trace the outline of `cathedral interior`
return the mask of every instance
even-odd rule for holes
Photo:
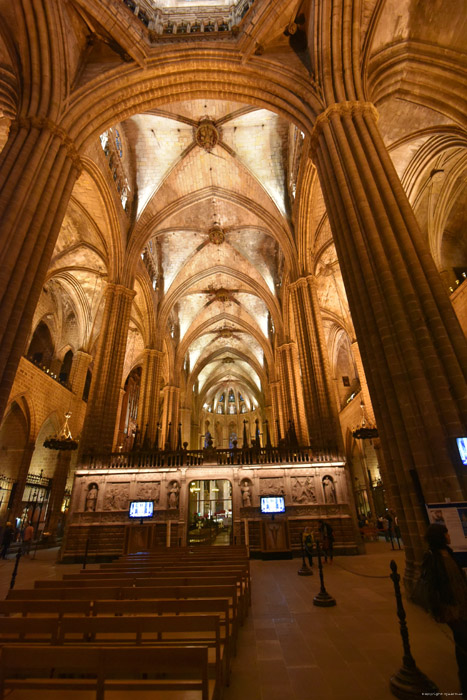
[[[236,0],[0,0],[0,525],[10,520],[21,531],[31,520],[37,540],[60,544],[63,561],[77,561],[87,545],[104,557],[148,548],[220,543],[248,546],[252,556],[299,554],[303,529],[325,519],[334,529],[336,554],[363,554],[362,523],[373,533],[378,518],[394,514],[404,546],[405,583],[410,587],[419,572],[428,505],[466,501],[467,478],[455,439],[467,436],[467,290],[466,14],[463,0]],[[131,501],[152,501],[157,518],[138,527],[127,516]],[[286,509],[272,521],[261,512],[261,497],[279,497]]]

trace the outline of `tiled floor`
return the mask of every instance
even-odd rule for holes
[[[367,554],[353,557],[336,557],[333,564],[324,566],[326,589],[338,600],[335,608],[320,608],[313,605],[313,598],[319,591],[319,579],[317,571],[310,577],[297,576],[302,561],[251,561],[253,601],[249,617],[240,632],[237,656],[234,660],[231,686],[225,691],[224,700],[388,700],[393,697],[389,689],[389,679],[401,666],[402,648],[392,583],[389,577],[389,559],[394,558],[403,572],[403,552],[392,552],[388,544],[380,542],[367,544]],[[435,682],[443,693],[460,697],[453,643],[450,631],[446,626],[437,624],[418,607],[405,602],[412,652],[419,668]],[[64,573],[79,570],[79,565],[58,565],[54,563],[56,550],[37,551],[35,562],[26,557],[20,563],[16,587],[29,587],[36,578],[58,578]],[[0,594],[3,598],[8,590],[14,559],[0,562]]]

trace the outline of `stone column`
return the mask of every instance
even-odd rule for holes
[[[290,286],[302,380],[304,401],[310,443],[315,451],[336,454],[343,451],[341,435],[326,343],[314,276],[310,275],[299,279]]]
[[[68,451],[58,451],[57,462],[53,478],[49,500],[46,524],[44,529],[50,532],[52,539],[56,539],[57,529],[61,515],[61,508],[65,492],[72,452]]]
[[[15,492],[12,501],[8,517],[12,522],[16,517],[20,517],[22,513],[22,502],[27,478],[29,471],[30,465],[35,448],[35,442],[29,442],[25,447],[23,453],[19,470],[16,479]]]
[[[375,424],[375,418],[372,404],[367,381],[363,366],[359,345],[357,341],[353,341],[351,344],[351,350],[356,366],[361,388],[361,395],[367,417],[371,423]]]
[[[162,352],[154,349],[145,349],[143,356],[142,374],[138,410],[138,421],[141,431],[142,441],[145,437],[147,427],[147,434],[151,447],[154,443],[159,417],[159,400],[161,377],[163,354]]]
[[[179,419],[182,424],[182,446],[184,441],[190,444],[191,428],[191,420],[192,412],[191,408],[184,407],[180,409],[180,419]]]
[[[290,420],[293,420],[298,441],[300,445],[309,445],[309,437],[307,431],[303,398],[303,393],[300,378],[299,366],[297,350],[295,343],[291,342],[282,345],[278,348],[279,358],[279,368],[281,380],[282,400],[282,410],[284,417],[284,428],[286,432],[288,428]],[[284,431],[282,437],[286,436]]]
[[[77,399],[82,400],[83,393],[87,375],[87,372],[92,360],[92,356],[82,350],[78,350],[74,356],[70,374],[70,382],[72,391],[76,394]]]
[[[121,384],[131,308],[135,292],[121,285],[109,284],[106,289],[105,300],[105,306],[89,401],[80,444],[80,455],[85,455],[90,452],[110,452],[112,449],[119,403]]]
[[[277,422],[278,420],[281,433],[281,437],[283,438],[286,430],[286,423],[282,412],[281,390],[280,381],[270,383],[272,406],[272,419],[273,423],[270,427],[271,439],[275,446],[279,446],[279,438],[278,433]]]
[[[163,388],[164,399],[163,414],[162,420],[161,447],[164,448],[168,439],[169,427],[169,423],[171,423],[171,439],[169,449],[174,449],[177,442],[177,436],[179,417],[179,409],[180,389],[177,387],[168,385]]]
[[[0,155],[0,210],[1,214],[0,267],[0,376],[0,421],[5,409],[21,355],[24,351],[34,314],[73,186],[80,171],[79,159],[73,145],[61,128],[48,119],[36,117],[21,118],[12,124],[7,142]]]
[[[449,440],[465,433],[467,418],[467,344],[426,244],[376,125],[376,111],[372,105],[364,102],[344,102],[329,106],[317,119],[311,145],[325,199],[380,436],[395,503],[407,552],[406,581],[413,579],[413,561],[420,561],[424,545],[422,537],[426,523],[417,482],[421,484],[424,502],[466,500],[466,477],[452,456]]]

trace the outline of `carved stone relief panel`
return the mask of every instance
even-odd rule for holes
[[[316,503],[317,501],[314,485],[314,479],[309,476],[304,477],[291,477],[292,487],[292,502],[297,503]]]
[[[108,482],[107,484],[103,509],[106,510],[125,510],[128,508],[129,498],[129,482]]]
[[[266,478],[259,478],[260,486],[260,495],[284,495],[285,493],[283,478],[271,477],[270,478],[266,477]]]
[[[160,497],[161,483],[160,481],[146,481],[137,483],[136,496],[136,500],[148,501],[150,500],[154,501],[155,506],[159,504]]]

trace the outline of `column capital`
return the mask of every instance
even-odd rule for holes
[[[374,120],[376,124],[380,116],[373,103],[361,101],[343,101],[345,102],[335,103],[330,105],[321,113],[317,116],[310,139],[310,154],[313,155],[316,149],[317,144],[324,124],[329,123],[330,119],[335,116],[352,116],[365,113],[370,115]]]
[[[111,294],[116,295],[126,296],[127,298],[131,300],[135,297],[136,293],[135,289],[130,289],[121,284],[113,283],[109,282],[105,290],[105,295],[110,296]]]
[[[305,288],[311,285],[315,284],[316,277],[313,273],[308,273],[304,275],[289,283],[289,289],[293,291],[299,288]]]
[[[293,341],[289,341],[287,342],[280,344],[277,349],[279,352],[284,352],[289,349],[292,348],[296,347],[296,343]]]
[[[164,352],[153,348],[145,348],[143,352],[143,354],[145,357],[161,359],[164,357]]]
[[[76,169],[81,173],[83,168],[80,156],[73,141],[63,128],[48,118],[41,117],[35,115],[26,117],[19,117],[11,123],[11,130],[18,130],[22,128],[30,129],[33,128],[43,131],[48,131],[54,136],[58,137],[63,145],[66,149],[69,156],[71,158]]]

